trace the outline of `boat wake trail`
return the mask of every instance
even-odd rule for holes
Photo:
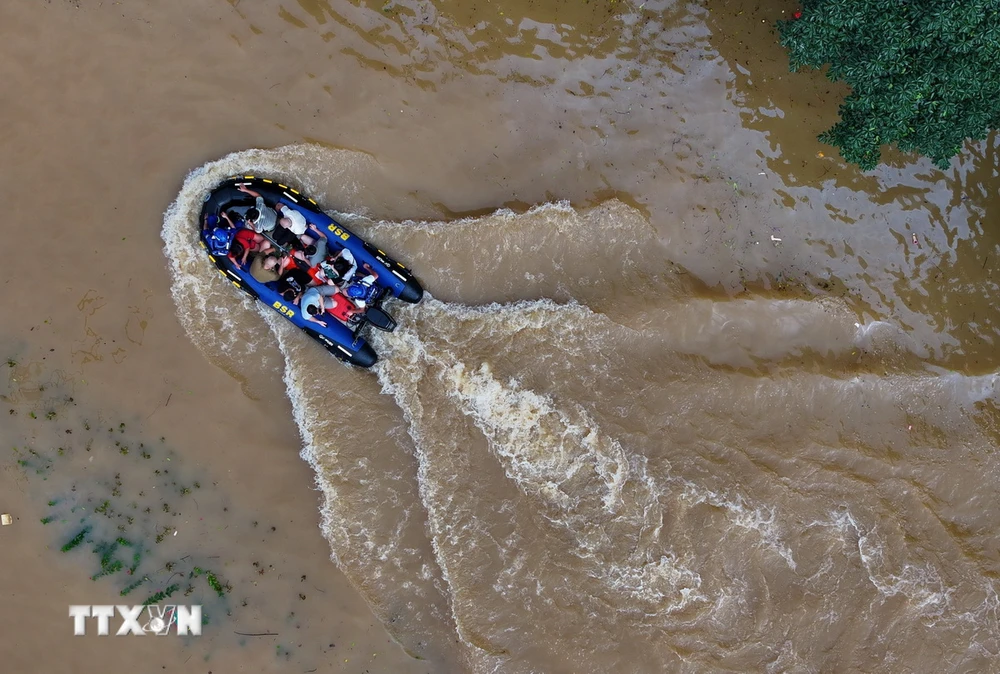
[[[505,658],[504,671],[532,671],[548,662],[562,662],[575,671],[608,671],[615,658],[567,660],[567,653],[593,653],[594,643],[629,643],[629,660],[651,668],[679,668],[678,648],[686,661],[712,667],[778,652],[787,660],[820,658],[813,640],[827,630],[845,630],[855,614],[874,620],[887,635],[927,631],[940,647],[960,634],[984,654],[998,635],[994,583],[965,558],[966,547],[919,502],[937,491],[925,460],[953,438],[981,437],[974,410],[997,394],[995,377],[934,376],[928,373],[815,373],[782,365],[802,347],[799,331],[788,328],[783,350],[771,343],[771,377],[755,376],[716,365],[711,354],[692,355],[689,325],[671,334],[627,328],[581,305],[538,301],[470,307],[430,299],[401,311],[400,330],[377,341],[386,358],[376,369],[382,387],[402,409],[417,457],[420,494],[459,633],[470,649]],[[893,355],[882,363],[897,363],[906,339],[887,329],[884,344],[845,314],[828,355],[832,362],[863,348]],[[819,317],[794,302],[759,299],[757,312]],[[718,302],[707,323],[747,320],[744,304]],[[778,591],[794,596],[793,607],[811,617],[800,624],[779,609],[767,595]],[[896,466],[903,445],[911,445],[912,466]],[[527,623],[545,626],[536,637],[524,632]],[[918,529],[922,545],[906,541]]]
[[[987,670],[1000,652],[1000,629],[991,535],[1000,522],[985,475],[997,474],[997,378],[934,370],[904,332],[886,321],[861,323],[841,300],[746,295],[722,297],[677,273],[640,213],[616,201],[579,211],[561,203],[449,222],[394,222],[341,214],[367,237],[404,258],[431,292],[420,305],[387,304],[400,325],[395,332],[370,334],[381,359],[372,372],[346,368],[273,311],[249,303],[205,264],[196,244],[193,215],[215,180],[246,170],[262,171],[301,185],[322,200],[351,205],[359,198],[349,177],[375,171],[361,155],[309,148],[237,154],[194,172],[165,216],[164,235],[181,322],[210,359],[240,377],[246,388],[266,387],[279,368],[322,496],[322,529],[335,560],[404,649],[449,671],[802,671],[857,668],[873,656],[899,671],[948,657],[956,670]],[[333,164],[341,168],[308,184],[295,177]]]

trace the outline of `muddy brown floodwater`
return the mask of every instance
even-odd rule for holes
[[[51,0],[0,5],[0,148],[4,206],[0,511],[13,517],[0,531],[0,667],[1,671],[410,672],[1000,672],[996,337],[997,197],[996,134],[966,150],[943,172],[926,160],[889,151],[878,170],[861,174],[815,137],[834,122],[845,90],[816,72],[790,73],[772,26],[795,2],[541,1],[240,2]],[[207,268],[192,226],[205,194],[223,177],[246,171],[272,175],[311,194],[331,213],[414,269],[429,294],[420,306],[391,306],[400,329],[372,337],[383,359],[371,373],[345,368],[274,314],[253,306]],[[205,607],[203,637],[73,637],[68,605],[138,602],[157,593]]]

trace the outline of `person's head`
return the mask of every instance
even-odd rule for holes
[[[260,216],[260,212],[255,208],[251,207],[253,208],[248,209],[246,213],[245,220],[247,223],[254,224],[256,223]]]
[[[307,246],[306,246],[304,250],[304,251],[307,256],[311,256],[316,254],[317,250],[315,245],[311,244]]]
[[[313,304],[307,305],[307,311],[310,316],[316,316],[319,312],[319,307]]]
[[[287,302],[294,302],[296,296],[296,292],[293,289],[289,288],[283,291],[282,296]]]
[[[267,255],[263,261],[262,265],[265,270],[273,270],[277,268],[279,262],[277,257],[273,255]]]
[[[320,267],[323,273],[328,280],[339,280],[340,275],[334,267],[328,262],[325,261],[320,263]]]

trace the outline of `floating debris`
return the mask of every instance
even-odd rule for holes
[[[3,526],[12,525],[12,515],[5,513],[0,514],[0,523]]]

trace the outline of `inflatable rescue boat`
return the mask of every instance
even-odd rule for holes
[[[207,195],[199,218],[200,242],[212,263],[227,280],[254,299],[266,303],[341,360],[364,368],[376,364],[377,355],[364,336],[368,327],[392,332],[397,322],[382,308],[386,300],[393,297],[408,303],[420,303],[424,292],[421,286],[406,267],[321,211],[314,200],[278,181],[257,176],[240,176],[227,179]]]

